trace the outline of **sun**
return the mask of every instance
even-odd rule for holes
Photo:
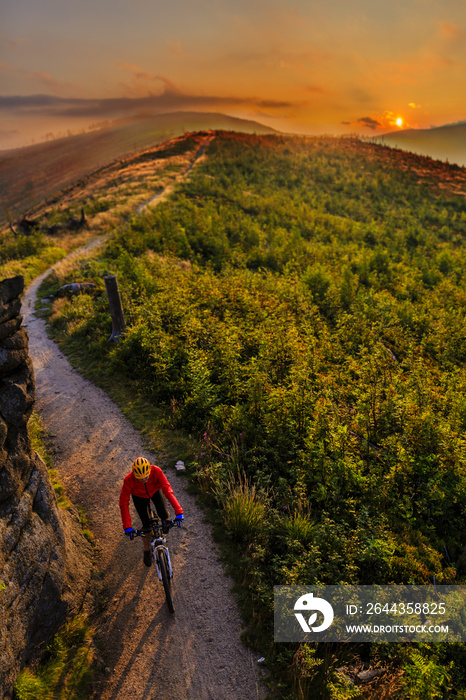
[[[399,117],[397,117],[395,121],[395,122],[398,127],[402,127],[404,122],[403,123],[403,118]]]

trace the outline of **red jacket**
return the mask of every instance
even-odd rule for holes
[[[148,481],[144,483],[134,477],[133,472],[129,473],[124,479],[123,485],[120,494],[119,502],[123,526],[124,529],[131,527],[131,518],[129,510],[129,503],[131,494],[144,498],[149,498],[157,491],[161,489],[175,511],[175,515],[182,514],[183,510],[175,497],[171,486],[161,469],[157,466],[151,465],[150,470],[150,475]]]

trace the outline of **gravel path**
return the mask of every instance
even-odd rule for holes
[[[54,460],[70,498],[86,512],[100,554],[99,565],[109,602],[97,623],[97,640],[102,643],[102,655],[108,668],[105,677],[101,678],[92,697],[108,700],[250,700],[266,696],[260,681],[259,654],[252,654],[240,641],[241,623],[234,599],[230,592],[231,580],[225,576],[211,532],[193,498],[185,490],[185,479],[161,463],[185,512],[185,527],[170,531],[168,539],[175,575],[174,581],[175,615],[170,615],[164,601],[163,589],[156,576],[154,567],[147,569],[142,562],[142,544],[140,540],[130,542],[123,534],[118,504],[118,497],[124,475],[129,472],[133,459],[142,454],[157,465],[157,455],[146,452],[140,436],[104,392],[85,379],[71,367],[57,345],[47,337],[44,321],[33,314],[37,288],[49,271],[36,279],[27,289],[23,304],[24,323],[29,333],[29,350],[34,364],[37,392],[36,406],[45,428],[52,434],[56,453]]]

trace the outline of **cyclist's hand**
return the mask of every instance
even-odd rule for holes
[[[134,529],[131,527],[125,529],[125,533],[130,539],[131,540],[133,539],[136,533],[135,529]]]
[[[178,527],[181,527],[181,523],[184,519],[184,518],[183,514],[177,514],[175,518],[175,522]]]

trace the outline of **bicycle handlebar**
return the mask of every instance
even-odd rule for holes
[[[152,533],[154,528],[161,530],[163,526],[168,526],[169,529],[176,526],[181,528],[181,521],[171,520],[167,520],[160,524],[158,523],[153,525],[148,528],[134,529],[133,537],[141,536],[146,535]]]

